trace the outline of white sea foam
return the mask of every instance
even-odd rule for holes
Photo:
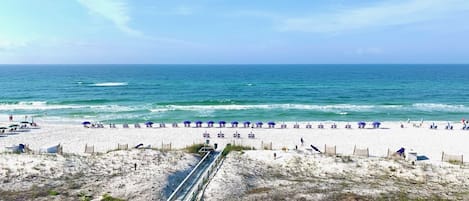
[[[128,83],[126,82],[104,82],[102,83],[96,83],[89,85],[91,86],[106,87],[124,86],[128,85]]]
[[[0,104],[0,111],[17,110],[45,110],[68,109],[91,109],[105,112],[109,112],[130,111],[135,109],[133,108],[124,106],[114,105],[64,105],[48,104],[47,102],[43,101],[21,101],[23,102],[14,103]]]
[[[319,105],[297,104],[269,104],[247,105],[236,105],[231,105],[172,105],[162,106],[155,108],[149,110],[155,112],[163,112],[176,110],[189,111],[214,110],[249,110],[253,109],[270,110],[307,110],[329,112],[335,112],[341,114],[348,114],[344,111],[370,111],[378,109],[397,109],[403,107],[400,105],[357,105],[347,104],[325,105]]]
[[[442,112],[469,112],[469,107],[468,107],[464,105],[452,105],[437,103],[416,103],[412,105],[415,110],[431,112],[439,111]]]

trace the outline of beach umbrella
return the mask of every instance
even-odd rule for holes
[[[363,121],[361,121],[357,123],[359,124],[357,125],[365,125],[367,124]]]
[[[146,125],[150,125],[155,124],[153,122],[149,121],[144,124]]]
[[[273,121],[269,122],[268,121],[268,125],[275,125],[275,122],[271,122]]]
[[[200,125],[204,122],[200,121],[196,121],[195,123],[196,125]]]
[[[263,123],[262,122],[258,122],[255,124],[259,125],[263,125]]]
[[[19,127],[19,125],[17,124],[13,124],[8,127],[12,128],[15,127]]]
[[[23,121],[19,123],[23,124],[29,124],[29,122],[27,121]]]
[[[87,121],[82,122],[83,125],[91,124],[91,122]]]
[[[248,125],[252,123],[250,121],[246,121],[242,124]]]
[[[5,130],[9,128],[6,127],[0,127],[0,130]]]
[[[378,125],[378,127],[381,123],[377,121],[376,121],[371,124],[376,125]]]
[[[191,121],[185,120],[187,121],[182,122],[185,124],[191,124]]]
[[[214,121],[209,121],[206,123],[210,124],[214,124]]]
[[[236,125],[240,122],[236,121],[232,121],[231,124],[236,124]]]
[[[226,122],[224,121],[220,121],[217,123],[222,124],[226,124]]]

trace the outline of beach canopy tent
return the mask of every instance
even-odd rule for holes
[[[373,127],[379,127],[381,123],[377,121],[376,121],[372,123]]]
[[[237,121],[232,121],[231,123],[232,125],[236,125],[240,123]]]
[[[83,125],[87,125],[92,123],[88,121],[87,121],[82,122]]]
[[[150,125],[155,124],[153,122],[149,121],[144,124],[146,125]]]
[[[268,125],[275,125],[275,122],[271,122],[273,121],[269,122],[268,121]]]

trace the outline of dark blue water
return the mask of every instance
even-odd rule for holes
[[[449,120],[458,120],[469,115],[469,65],[33,65],[1,65],[0,70],[0,114],[26,114],[44,118],[70,120],[95,120],[117,122],[167,121],[196,120],[255,120],[296,121],[325,120],[353,121],[358,120],[404,120],[408,119]]]

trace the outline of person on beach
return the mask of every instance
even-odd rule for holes
[[[301,137],[300,141],[302,146],[304,145],[304,141],[302,137]]]
[[[136,172],[137,168],[137,163],[134,163],[134,169]]]
[[[13,115],[10,114],[9,116],[9,120],[10,122],[13,121]]]
[[[274,152],[273,156],[274,154],[274,160],[276,160],[276,156],[277,156],[275,152]]]

